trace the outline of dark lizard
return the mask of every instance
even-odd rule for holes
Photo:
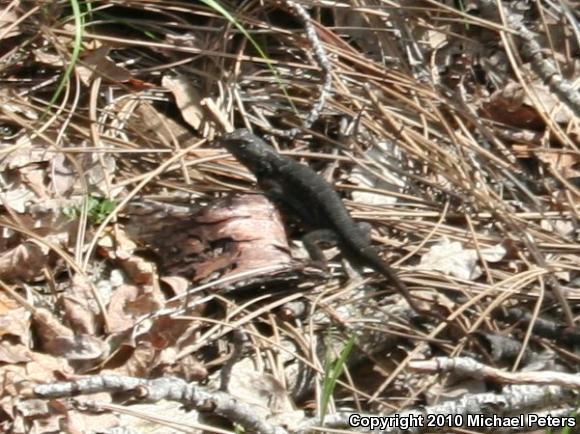
[[[333,239],[346,257],[353,262],[371,267],[392,282],[400,293],[404,296],[411,307],[419,314],[428,314],[417,307],[407,287],[388,264],[383,261],[371,244],[370,238],[354,221],[345,207],[340,197],[327,181],[309,167],[280,154],[272,147],[246,129],[239,129],[226,135],[219,141],[234,157],[254,174],[260,187],[269,199],[283,211],[290,211],[314,231],[305,237],[305,246],[314,260],[322,260],[322,251],[313,242],[316,238],[323,240]]]

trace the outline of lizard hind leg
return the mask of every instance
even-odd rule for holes
[[[367,244],[370,245],[371,243],[371,234],[372,226],[370,223],[366,222],[357,222],[357,224],[356,225],[360,233],[364,238]]]
[[[335,231],[328,229],[319,229],[310,232],[303,236],[302,239],[304,246],[315,265],[323,269],[328,269],[327,259],[321,247],[322,244],[326,248],[338,245],[340,241]],[[350,280],[354,282],[358,282],[363,280],[361,273],[352,265],[348,259],[343,258],[343,263],[344,269]],[[360,231],[365,234],[370,234],[369,228],[367,228]],[[370,242],[370,235],[369,237],[369,244]]]
[[[338,244],[338,238],[335,232],[329,229],[319,229],[307,233],[301,238],[304,246],[312,260],[318,263],[324,264],[325,269],[327,260],[320,245],[323,244],[329,248]]]

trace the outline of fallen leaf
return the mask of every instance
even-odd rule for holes
[[[0,104],[2,108],[2,111],[25,116],[28,120],[39,120],[39,115],[38,111],[27,104],[22,103],[13,97],[12,90],[8,87],[2,87],[0,90]],[[28,134],[18,138],[16,142],[17,148],[15,152],[19,150],[25,150],[33,145]],[[35,137],[36,142],[43,141],[39,138]],[[43,143],[44,145],[48,145],[47,143]],[[40,144],[38,147],[42,147]],[[47,149],[49,146],[45,146]]]
[[[156,368],[155,373],[165,376],[173,376],[184,379],[185,381],[192,382],[192,381],[199,382],[207,380],[209,373],[204,364],[197,360],[193,354],[185,357],[177,358],[178,351],[174,348],[168,348],[161,351]]]
[[[0,254],[0,278],[10,281],[19,281],[30,282],[42,275],[42,269],[47,265],[48,259],[48,251],[42,248],[38,245],[31,242],[24,242],[18,246]]]
[[[82,194],[82,200],[85,200],[86,196],[80,188],[80,177],[83,176],[84,180],[91,191],[95,195],[107,198],[114,198],[114,192],[110,191],[108,187],[114,178],[117,163],[115,158],[111,155],[107,153],[100,154],[94,153],[84,153],[75,157],[76,165],[62,155],[56,155],[50,162],[50,170],[47,171],[47,176],[50,181],[48,186],[63,195],[69,195],[73,193]],[[83,171],[79,175],[79,170]]]
[[[75,336],[72,330],[64,325],[62,323],[53,313],[46,309],[42,308],[37,308],[33,316],[33,320],[38,338],[43,345],[49,344],[53,340],[61,336],[70,337]]]
[[[386,170],[381,171],[380,176],[371,172],[363,167],[356,165],[349,176],[349,180],[356,185],[388,192],[399,193],[405,184],[404,179],[397,173]],[[386,166],[400,167],[401,161],[397,154],[400,153],[394,144],[389,142],[380,142],[365,152],[365,157],[371,161],[375,161]],[[389,205],[397,202],[396,197],[374,192],[355,190],[352,194],[353,200],[370,205]]]
[[[15,149],[0,161],[0,170],[11,169],[18,169],[36,163],[50,162],[51,160],[59,155],[53,151],[51,151],[42,146],[23,146]]]
[[[118,66],[116,63],[107,57],[111,47],[107,45],[103,45],[98,48],[85,52],[81,60],[76,66],[77,73],[85,85],[89,86],[95,77],[101,77],[111,82],[127,82],[131,77],[130,71],[123,67]]]
[[[477,264],[479,258],[476,250],[470,249],[464,249],[462,244],[458,242],[451,242],[447,239],[445,239],[437,244],[432,246],[429,250],[421,259],[417,269],[439,271],[445,274],[466,280],[474,280],[481,276],[482,270]],[[482,257],[489,262],[498,262],[505,256],[506,252],[505,248],[501,245],[497,245],[489,248],[484,248],[480,250]]]
[[[89,307],[87,298],[74,297],[74,296],[68,294],[64,294],[59,299],[59,304],[62,308],[64,313],[64,317],[73,330],[77,333],[95,334],[98,328],[99,322],[96,313]],[[93,298],[91,294],[91,299]]]
[[[120,332],[133,326],[136,320],[140,317],[160,309],[164,304],[164,298],[162,293],[153,286],[144,286],[122,285],[113,292],[108,308],[109,328],[111,332]]]
[[[160,281],[166,284],[170,288],[172,292],[172,296],[178,296],[186,293],[186,292],[190,286],[190,282],[183,277],[179,276],[160,276]]]
[[[556,172],[566,179],[580,177],[580,156],[575,152],[558,152],[558,150],[544,150],[537,152],[538,159],[547,164]]]
[[[128,345],[124,345],[120,347],[114,357],[106,362],[104,373],[111,372],[117,375],[126,375],[144,378],[148,377],[156,365],[158,357],[158,352],[148,341],[142,341],[134,349]]]
[[[516,127],[523,128],[528,128],[536,130],[543,128],[545,123],[533,102],[522,87],[520,83],[510,82],[505,86],[497,90],[492,94],[487,102],[482,105],[484,112],[495,121]],[[566,123],[573,119],[572,113],[565,105],[561,104],[554,94],[547,86],[542,83],[533,83],[530,88],[541,103],[544,109],[552,118],[555,122],[562,123]]]
[[[65,418],[60,424],[60,432],[64,432],[74,434],[79,434],[91,432],[115,432],[114,428],[119,427],[120,423],[119,416],[113,413],[91,414],[81,411],[68,411]],[[106,394],[93,394],[85,397],[94,402],[103,402],[102,395]],[[94,395],[98,395],[96,399]]]
[[[0,318],[11,311],[16,309],[21,305],[4,291],[0,291]]]
[[[202,124],[204,117],[203,109],[200,103],[201,98],[197,90],[193,85],[192,80],[184,76],[173,77],[165,76],[162,79],[162,85],[166,88],[171,91],[175,98],[177,106],[181,111],[184,120],[191,126],[197,130],[199,130]]]
[[[140,101],[139,105],[135,110],[134,115],[129,120],[129,127],[137,131],[146,138],[150,146],[156,146],[156,143],[161,143],[165,146],[171,147],[177,145],[183,148],[190,146],[199,140],[196,136],[192,135],[190,130],[180,123],[161,111],[157,110],[155,106],[144,101]],[[203,180],[205,175],[194,167],[191,167],[189,173],[192,180]],[[146,206],[146,201],[142,204]]]
[[[7,339],[2,339],[0,342],[0,362],[4,363],[13,364],[27,362],[31,360],[30,354],[30,350],[24,345],[20,343],[14,343]]]
[[[144,285],[152,285],[156,280],[156,267],[154,263],[134,253],[137,248],[137,244],[127,236],[124,230],[118,229],[99,240],[98,245],[102,248],[101,252],[121,266],[123,270],[135,284]]]
[[[58,336],[44,343],[43,348],[52,355],[57,356],[61,356],[71,361],[97,361],[103,359],[108,353],[108,346],[100,338],[90,335],[81,334],[70,336]]]
[[[294,407],[287,391],[284,387],[273,375],[258,371],[254,365],[254,361],[250,358],[246,358],[234,364],[228,376],[227,391],[242,402],[252,407],[255,412],[263,417],[268,417],[273,414],[279,414],[293,411]]]
[[[0,40],[11,38],[20,35],[21,33],[20,27],[18,25],[14,26],[14,23],[18,22],[18,16],[13,8],[9,10],[0,10],[0,34],[1,36]],[[11,27],[9,31],[9,27]]]
[[[12,183],[3,183],[1,173],[0,175],[0,198],[1,202],[9,206],[13,210],[19,213],[24,213],[27,209],[28,205],[36,200],[36,196],[33,191],[19,180]]]
[[[0,339],[9,336],[17,338],[19,342],[28,345],[29,343],[28,334],[30,327],[31,314],[27,309],[20,307],[19,308],[11,309],[0,316]]]
[[[120,424],[123,428],[123,432],[132,433],[168,434],[176,431],[173,429],[168,429],[168,424],[152,420],[146,416],[152,414],[156,416],[160,419],[172,423],[178,421],[183,426],[187,426],[187,432],[201,434],[208,431],[204,430],[191,428],[207,422],[200,412],[188,410],[181,404],[175,401],[161,400],[151,404],[137,404],[124,406],[127,411],[120,414]]]
[[[51,53],[46,51],[43,47],[42,49],[37,49],[33,50],[34,57],[37,63],[44,64],[53,67],[62,67],[65,65],[65,61],[64,57],[58,54]]]

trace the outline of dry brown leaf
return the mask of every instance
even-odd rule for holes
[[[437,244],[432,246],[426,254],[422,257],[417,269],[440,271],[442,273],[466,280],[474,280],[481,276],[482,272],[481,268],[477,264],[479,259],[477,251],[473,249],[465,249],[461,243],[457,242],[451,242],[447,239],[445,239]],[[500,260],[505,256],[506,252],[505,247],[498,245],[493,247],[480,249],[480,253],[487,262],[496,262]]]
[[[90,335],[80,334],[72,336],[58,336],[44,343],[43,348],[52,355],[57,356],[61,356],[72,361],[97,361],[103,359],[108,353],[108,348],[107,344],[97,337]]]
[[[53,151],[47,150],[46,146],[36,145],[34,146],[24,146],[16,148],[13,152],[11,152],[4,158],[0,162],[0,170],[9,169],[19,169],[35,163],[42,163],[49,162],[58,155]]]
[[[95,77],[101,77],[109,81],[116,82],[127,82],[131,77],[130,71],[123,67],[118,66],[117,64],[107,57],[111,47],[106,45],[103,45],[97,49],[85,52],[80,63],[76,65],[76,69],[82,82],[88,87]]]
[[[0,10],[0,40],[11,38],[20,35],[21,33],[19,26],[14,26],[9,29],[18,19],[18,16],[13,8],[9,10]]]
[[[29,334],[31,314],[26,308],[16,308],[4,313],[5,314],[0,315],[0,338],[9,337],[16,338],[19,342],[28,346],[29,344],[28,332]]]
[[[90,414],[85,412],[75,411],[69,411],[66,416],[62,421],[60,425],[61,432],[65,432],[68,434],[81,434],[89,432],[112,432],[112,429],[120,425],[119,417],[115,414],[109,412],[101,414]],[[105,394],[98,394],[98,401],[95,400],[95,394],[88,397],[95,402],[103,402],[101,396]]]
[[[160,374],[182,378],[186,381],[190,382],[194,381],[198,382],[206,380],[209,374],[209,373],[205,366],[196,359],[194,355],[190,355],[186,357],[177,358],[178,351],[174,348],[169,348],[162,351],[156,369],[156,374]]]
[[[15,402],[15,412],[18,418],[22,418],[25,420],[26,432],[32,434],[44,434],[54,432],[58,432],[60,427],[60,414],[57,418],[51,415],[51,409],[49,405],[46,401],[34,399],[30,400]]]
[[[160,281],[166,284],[170,288],[172,292],[171,296],[178,296],[186,293],[187,290],[190,286],[190,282],[183,277],[179,276],[160,276]]]
[[[98,329],[102,326],[102,321],[97,303],[94,298],[94,294],[90,284],[86,277],[78,273],[73,276],[71,284],[65,293],[60,297],[58,301],[64,312],[63,317],[74,332],[76,334],[95,334]]]
[[[113,292],[108,308],[107,314],[109,319],[109,330],[112,332],[120,332],[133,326],[136,320],[142,316],[149,314],[158,310],[164,305],[164,298],[161,292],[153,286],[144,286],[122,285]]]
[[[19,396],[21,390],[27,387],[31,384],[38,384],[53,381],[60,377],[72,375],[73,371],[68,364],[68,361],[62,358],[58,358],[42,353],[34,352],[30,352],[29,356],[31,360],[26,363],[4,365],[0,366],[0,397],[11,396]]]
[[[558,152],[557,150],[551,151],[547,150],[546,152],[537,152],[538,159],[547,164],[566,179],[580,177],[580,157],[577,153],[567,152]]]
[[[24,401],[20,401],[16,406],[17,415],[26,419],[26,425],[32,427],[25,432],[37,432],[41,433],[56,432],[65,432],[69,434],[81,434],[87,432],[98,432],[118,426],[119,422],[118,418],[113,414],[109,413],[93,415],[91,414],[86,415],[82,412],[71,409],[70,405],[65,404],[61,401],[57,400],[50,401],[33,399]],[[81,406],[88,401],[108,403],[112,400],[109,393],[99,393],[98,394],[84,395],[80,397],[76,398]]]
[[[97,155],[96,153],[84,153],[75,157],[76,165],[62,155],[57,155],[50,162],[50,170],[47,171],[47,175],[50,181],[48,187],[63,195],[69,195],[74,192],[82,195],[83,201],[86,196],[81,186],[79,179],[82,174],[91,191],[99,194],[105,197],[114,197],[115,191],[110,191],[108,187],[114,176],[116,169],[116,158],[107,153]],[[78,173],[79,169],[83,171],[81,175]]]
[[[24,213],[26,211],[29,204],[35,202],[37,198],[33,191],[19,179],[15,179],[7,182],[0,173],[0,200],[5,206],[9,206],[13,210],[20,213]]]
[[[113,359],[106,364],[104,373],[111,372],[117,375],[126,375],[144,378],[148,377],[155,365],[158,357],[158,351],[148,342],[144,341],[139,343],[136,348],[132,348],[126,345],[121,347]]]
[[[45,400],[24,404],[22,400],[22,390],[29,390],[32,385],[49,382],[57,380],[54,375],[73,374],[66,360],[53,357],[45,354],[30,352],[29,356],[32,361],[16,364],[0,365],[0,406],[4,415],[9,417],[14,427],[14,432],[33,432],[29,429],[30,421],[25,415],[37,415],[41,418],[46,418],[45,406],[49,403]],[[49,421],[44,420],[41,425],[50,425]]]
[[[77,179],[75,168],[71,164],[64,154],[58,154],[51,160],[50,167],[51,187],[59,195],[67,196],[71,194],[75,186]]]
[[[84,176],[87,176],[88,185],[94,190],[98,191],[105,197],[114,197],[114,191],[109,191],[108,185],[113,180],[117,165],[117,161],[115,157],[110,154],[106,153],[98,155],[95,153],[85,153],[80,160],[84,171]]]
[[[24,345],[20,343],[16,343],[12,342],[8,339],[2,339],[0,342],[0,362],[12,364],[19,363],[27,362],[31,361],[30,350]]]
[[[39,383],[43,383],[57,380],[58,379],[73,375],[73,369],[71,368],[67,359],[60,357],[55,357],[45,353],[32,352],[31,355],[32,361],[26,364],[25,378],[29,381]]]
[[[173,77],[164,76],[162,80],[162,85],[170,91],[171,91],[175,98],[177,106],[178,106],[185,121],[191,126],[197,130],[199,130],[202,124],[204,117],[203,109],[200,103],[201,98],[198,92],[194,87],[191,80],[184,76]]]
[[[44,64],[53,67],[61,67],[65,66],[65,58],[61,55],[47,52],[43,47],[42,49],[37,49],[33,50],[34,58],[37,63]]]
[[[73,337],[74,335],[73,331],[69,328],[62,324],[61,320],[53,315],[53,313],[46,309],[42,308],[37,308],[34,313],[33,320],[38,337],[42,344],[47,344],[58,337]]]
[[[3,86],[0,90],[0,106],[4,112],[21,115],[30,120],[38,120],[39,116],[37,111],[26,104],[20,102],[13,98],[12,89],[7,86]],[[39,146],[34,146],[29,136],[25,135],[18,138],[15,144],[19,145],[13,152],[25,151],[31,148],[41,148],[43,145],[38,145],[38,141],[44,145],[49,145],[43,142],[39,137],[36,137],[34,144]],[[48,147],[50,146],[45,146],[45,152]],[[0,168],[2,168],[2,163],[0,163]]]
[[[184,336],[192,336],[195,340],[196,332],[201,326],[200,321],[189,321],[177,320],[168,315],[160,315],[154,320],[152,325],[147,334],[147,338],[153,345],[157,349],[162,350],[174,345]],[[196,312],[192,315],[202,314],[204,307],[200,306],[196,306]]]
[[[489,99],[490,100],[482,105],[483,109],[490,118],[498,122],[522,128],[526,128],[539,129],[545,124],[534,108],[525,103],[525,93],[520,84],[513,82],[506,86],[495,91]]]
[[[27,207],[31,204],[40,202],[50,196],[44,181],[46,174],[46,169],[47,163],[54,154],[36,146],[20,146],[0,160],[0,192],[1,198],[5,205],[20,213],[27,211]]]
[[[105,254],[108,258],[118,263],[129,277],[133,283],[141,285],[152,285],[156,280],[157,275],[155,264],[140,256],[134,254],[137,247],[136,243],[128,237],[126,233],[122,229],[118,229],[99,240],[98,245],[102,248],[101,252]]]
[[[29,187],[35,194],[39,199],[44,200],[48,199],[50,195],[45,185],[44,180],[46,173],[44,168],[35,164],[33,165],[29,165],[20,169],[20,174],[23,184]]]
[[[483,104],[484,111],[493,119],[504,124],[522,128],[540,129],[544,127],[545,122],[536,108],[534,104],[520,84],[521,83],[512,82],[504,87],[494,92],[489,99],[489,101]],[[541,83],[534,83],[530,87],[543,106],[543,108],[552,118],[555,122],[562,123],[566,123],[573,119],[572,112],[558,101],[554,93],[550,91],[548,87]]]
[[[98,319],[94,312],[87,305],[87,299],[80,298],[65,294],[59,299],[59,304],[62,308],[67,322],[76,333],[95,334],[98,324]]]
[[[253,360],[246,358],[233,366],[228,378],[227,391],[246,405],[249,405],[255,413],[265,418],[277,415],[289,413],[294,415],[294,407],[287,391],[281,383],[272,375],[260,372],[255,368]]]
[[[379,177],[363,167],[356,165],[349,175],[348,179],[355,185],[391,192],[399,193],[406,183],[400,174],[385,169],[381,172]],[[381,141],[366,151],[364,155],[370,161],[374,161],[381,165],[385,168],[390,166],[398,168],[401,164],[401,160],[396,155],[401,153],[392,142]],[[355,189],[352,194],[353,200],[366,204],[373,205],[386,205],[396,203],[396,197],[374,192],[362,191]]]
[[[573,237],[576,229],[576,225],[572,222],[568,220],[560,219],[552,219],[548,220],[544,219],[540,221],[541,228],[547,231],[552,231],[563,237]]]
[[[169,147],[176,146],[175,141],[182,148],[188,147],[200,139],[191,134],[190,130],[166,114],[157,110],[154,106],[142,100],[129,121],[129,126],[140,131],[142,135],[148,137],[153,143],[158,142],[162,143]],[[189,173],[192,180],[202,180],[206,176],[192,166]]]
[[[188,427],[187,432],[191,434],[203,434],[209,431],[192,428],[202,423],[207,422],[199,411],[188,411],[184,406],[177,402],[173,401],[162,400],[151,404],[137,404],[125,406],[130,413],[120,415],[121,425],[127,433],[169,434],[177,431],[168,428],[166,424],[152,420],[146,416],[153,414],[162,419],[172,422],[178,421],[183,426]]]
[[[5,252],[0,255],[0,278],[9,281],[14,281],[16,280],[28,282],[32,281],[42,275],[42,269],[47,265],[48,259],[47,251],[46,251],[38,245],[31,242],[24,242],[18,246]]]
[[[13,310],[18,308],[20,305],[19,303],[6,293],[4,291],[0,291],[0,316],[4,315],[9,312]]]
[[[144,285],[150,285],[154,284],[157,275],[156,271],[156,267],[154,263],[136,255],[125,258],[120,258],[119,262],[124,271],[135,284]]]
[[[155,319],[143,338],[148,340],[156,350],[164,350],[170,348],[174,348],[181,352],[186,352],[189,347],[198,343],[199,332],[204,323],[197,321],[188,321],[178,320],[168,315],[160,315]],[[185,315],[199,316],[203,316],[206,305],[198,305],[192,311],[188,311]]]
[[[19,363],[31,361],[29,350],[30,346],[29,332],[30,326],[30,315],[29,311],[23,308],[17,308],[6,312],[0,316],[0,362],[7,363]]]
[[[21,401],[17,404],[16,409],[21,415],[27,418],[42,417],[49,415],[50,412],[48,403],[46,400],[38,399],[30,399]]]

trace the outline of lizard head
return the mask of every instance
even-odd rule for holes
[[[218,142],[223,146],[241,163],[249,169],[255,176],[271,173],[273,169],[273,164],[279,157],[278,153],[269,145],[246,129],[238,129],[233,132],[227,134]]]

